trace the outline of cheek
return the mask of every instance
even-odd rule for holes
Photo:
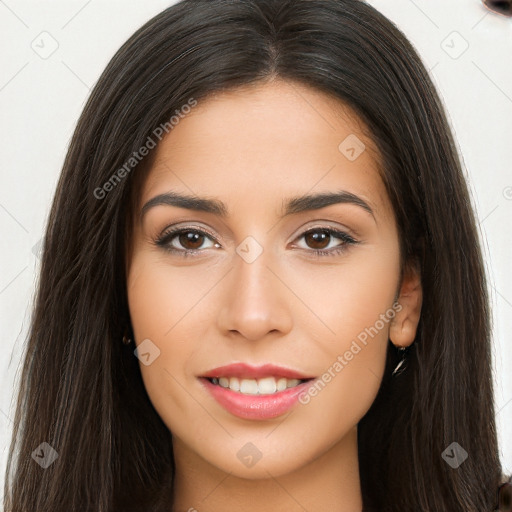
[[[130,313],[136,339],[154,338],[165,343],[175,341],[186,342],[189,346],[194,338],[191,334],[185,339],[176,339],[182,325],[187,323],[187,328],[195,324],[191,320],[192,316],[197,326],[202,323],[198,320],[203,318],[203,301],[208,291],[215,283],[215,277],[209,268],[193,266],[174,267],[165,261],[165,256],[142,253],[133,260],[128,278],[128,298]]]
[[[309,356],[321,363],[322,382],[305,398],[304,403],[311,399],[312,407],[319,412],[323,410],[341,413],[335,403],[351,414],[350,421],[357,422],[371,405],[379,388],[385,366],[390,324],[396,312],[393,306],[399,273],[399,256],[397,248],[391,246],[389,251],[377,251],[370,248],[363,253],[347,257],[341,265],[300,272],[293,268],[287,278],[289,283],[295,278],[294,290],[298,296],[307,298],[306,303],[314,314],[295,315],[298,329],[308,334],[316,350],[308,352]],[[299,280],[292,276],[308,276]]]
[[[308,304],[315,305],[315,311],[324,324],[321,329],[311,328],[316,322],[310,317],[302,327],[308,332],[316,332],[315,351],[310,353],[311,358],[320,353],[319,377],[301,398],[301,405],[296,420],[308,426],[308,418],[322,418],[309,424],[315,435],[323,439],[326,448],[329,442],[342,436],[357,424],[374,402],[381,383],[385,366],[390,322],[394,316],[393,302],[399,270],[394,257],[385,262],[372,258],[368,254],[368,258],[362,258],[339,267],[333,272],[316,273],[314,287],[309,279],[304,285],[302,294],[308,290]]]
[[[206,271],[198,266],[173,267],[165,263],[160,256],[142,250],[133,257],[128,278],[128,299],[132,326],[137,344],[149,337],[159,348],[160,354],[148,367],[140,362],[141,375],[150,401],[162,420],[173,435],[173,441],[185,440],[185,457],[189,458],[191,452],[198,451],[203,457],[209,455],[213,464],[221,464],[223,460],[238,461],[236,454],[240,447],[207,413],[201,398],[193,387],[193,374],[198,372],[197,359],[204,359],[204,330],[213,323],[214,317],[206,309],[210,300],[207,292],[218,280],[215,273]],[[225,470],[233,471],[228,463]],[[222,454],[217,453],[220,446]]]
[[[204,331],[211,322],[208,318],[212,314],[207,311],[205,297],[208,291],[215,283],[212,272],[200,270],[196,267],[187,267],[173,268],[160,257],[142,251],[133,258],[128,277],[128,299],[131,321],[137,346],[150,340],[149,347],[154,349],[157,356],[147,365],[141,361],[139,364],[144,384],[153,405],[169,428],[174,426],[172,422],[181,416],[192,414],[194,402],[190,400],[189,394],[185,392],[186,382],[198,369],[192,366],[205,338]]]
[[[317,332],[318,342],[323,343],[328,353],[332,353],[332,346],[336,350],[342,349],[359,336],[364,339],[364,334],[369,328],[374,334],[374,326],[380,332],[378,337],[387,339],[390,318],[385,318],[383,323],[381,319],[391,307],[394,300],[399,274],[398,252],[392,249],[377,252],[372,246],[349,255],[338,264],[325,266],[305,265],[281,268],[286,273],[283,278],[290,286],[298,297],[304,298],[304,302],[312,314],[296,315],[295,321],[304,322],[303,327],[307,331]]]

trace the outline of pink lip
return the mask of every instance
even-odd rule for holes
[[[253,366],[243,363],[235,363],[215,368],[200,376],[209,378],[218,377],[226,377],[249,378],[258,379],[266,377],[284,377],[290,379],[297,379],[301,380],[313,378],[313,376],[305,375],[293,370],[275,365],[271,364],[266,364],[259,366]]]
[[[228,411],[234,415],[245,419],[262,420],[274,418],[283,414],[289,410],[298,400],[301,393],[305,391],[310,385],[310,381],[305,382],[294,387],[273,394],[265,395],[247,395],[224,388],[211,382],[206,378],[201,377],[200,381],[217,401],[222,406]]]

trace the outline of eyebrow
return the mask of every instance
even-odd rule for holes
[[[290,198],[283,201],[282,211],[281,216],[284,217],[302,212],[320,209],[335,204],[352,204],[360,207],[371,215],[375,219],[374,211],[367,202],[360,197],[350,192],[341,189],[341,191],[320,193],[312,195],[306,195]],[[220,200],[201,197],[190,195],[185,195],[174,192],[168,192],[156,196],[149,200],[142,208],[140,214],[141,221],[147,211],[156,206],[165,205],[210,213],[226,218],[230,215],[225,204]]]

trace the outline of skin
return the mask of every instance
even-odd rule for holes
[[[362,507],[357,450],[357,424],[373,403],[383,376],[388,338],[396,345],[406,346],[413,342],[421,310],[421,289],[419,273],[407,269],[400,283],[399,239],[394,214],[377,167],[378,155],[362,124],[348,107],[320,92],[297,84],[279,80],[218,94],[198,104],[160,143],[141,192],[140,208],[153,197],[171,191],[224,201],[230,215],[224,219],[215,214],[164,205],[154,206],[133,223],[133,246],[127,257],[128,299],[136,345],[149,338],[161,353],[150,365],[139,364],[151,403],[172,433],[177,470],[173,511],[266,511],[271,501],[273,511],[360,511]],[[218,366],[236,362],[256,364],[272,363],[320,377],[367,327],[374,326],[381,315],[392,308],[397,296],[401,308],[308,404],[298,403],[283,416],[267,420],[239,419],[220,406],[203,387],[197,377]],[[373,216],[358,205],[341,203],[280,218],[280,210],[285,198],[342,189],[358,195],[372,207]],[[198,253],[185,257],[165,251],[154,243],[168,227],[175,226],[210,230],[216,240],[207,235],[191,245],[176,235],[171,243],[177,250],[196,249]],[[341,229],[359,242],[338,255],[315,256],[314,249],[330,250],[343,243],[333,236],[319,243],[303,234],[312,227]],[[354,133],[367,148],[352,162],[338,148],[342,140]],[[250,235],[264,250],[251,264],[245,261],[235,250]],[[242,464],[236,453],[249,442],[256,446],[263,456],[252,468]]]

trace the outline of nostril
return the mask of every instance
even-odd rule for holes
[[[486,7],[495,12],[502,15],[508,16],[512,16],[512,0],[483,0]]]

